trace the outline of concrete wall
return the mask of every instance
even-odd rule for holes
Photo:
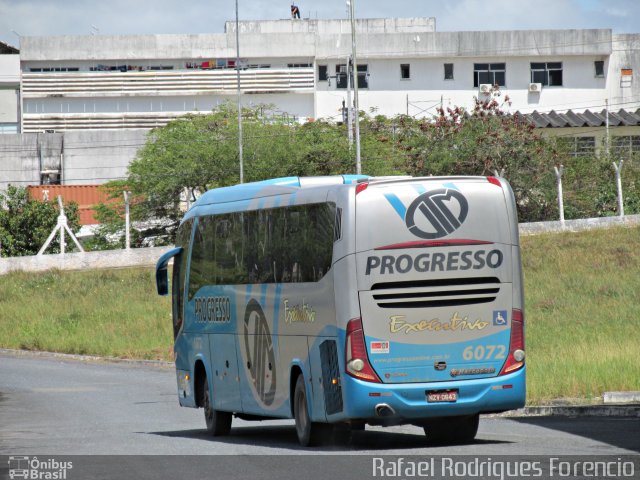
[[[117,250],[94,252],[41,255],[20,257],[0,258],[0,276],[15,271],[39,272],[52,269],[69,270],[86,270],[106,268],[120,268],[142,266],[151,266],[155,265],[160,256],[172,247],[154,247],[148,248],[125,250]]]
[[[121,179],[126,176],[128,165],[135,157],[137,151],[145,142],[147,131],[141,130],[123,130],[121,131],[82,131],[61,133],[23,134],[14,134],[0,135],[0,190],[4,190],[10,184],[25,186],[40,184],[40,170],[61,170],[63,184],[102,184],[109,180]]]
[[[17,124],[19,119],[19,93],[18,86],[6,86],[0,85],[0,123],[8,123]]]
[[[5,133],[17,133],[20,114],[19,109],[20,102],[19,98],[20,76],[20,56],[16,54],[0,54],[0,134]]]
[[[20,55],[16,54],[0,54],[0,84],[18,85],[20,81]]]
[[[142,130],[100,131],[92,131],[77,131],[64,133],[65,145],[62,183],[66,185],[91,184],[102,184],[110,180],[126,178],[128,165],[135,158],[137,151],[145,144],[147,131]]]
[[[4,135],[0,135],[0,190],[5,190],[8,184],[23,186],[40,183],[40,163],[38,153],[38,134],[23,135],[17,134],[8,134]]]
[[[612,108],[628,108],[629,104],[639,105],[640,87],[640,34],[628,34],[624,35],[614,35],[613,40],[614,53],[608,66],[608,93],[610,101],[615,106]],[[631,68],[634,71],[631,77],[621,75],[621,69]]]
[[[413,55],[439,57],[515,56],[582,55],[611,55],[611,29],[456,32],[436,32],[428,19],[370,19],[372,28],[361,28],[357,38],[359,55],[366,57],[404,57]],[[34,37],[21,37],[21,62],[43,61],[106,60],[217,58],[235,58],[235,33],[232,28],[224,34],[105,35]],[[242,57],[302,57],[333,58],[347,55],[351,50],[350,30],[345,21],[318,21],[302,20],[298,23],[285,21],[240,22]],[[367,21],[363,20],[359,25],[365,25]]]

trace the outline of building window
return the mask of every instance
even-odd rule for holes
[[[454,78],[454,64],[452,63],[445,63],[444,66],[444,79],[447,80],[453,80]]]
[[[347,89],[347,64],[340,64],[336,66],[336,87],[339,89]],[[367,64],[358,64],[358,88],[368,88],[368,77],[369,77]]]
[[[76,67],[47,67],[43,68],[30,68],[30,72],[78,72],[80,68]]]
[[[327,65],[318,65],[318,81],[324,81],[328,80],[328,69]]]
[[[347,79],[347,64],[340,64],[336,66],[336,88],[341,89],[346,89],[348,84]]]
[[[618,156],[624,157],[628,157],[640,154],[640,135],[628,136],[617,136],[613,137],[612,148],[612,152]]]
[[[604,71],[604,61],[595,61],[594,63],[595,73],[595,77],[602,78],[605,76]]]
[[[562,62],[548,62],[546,63],[531,63],[531,83],[540,83],[544,86],[563,86],[563,77]]]
[[[308,68],[312,67],[312,64],[308,63],[289,63],[287,64],[288,68]]]
[[[506,63],[476,63],[474,66],[474,87],[478,87],[482,84],[486,84],[502,86],[506,85]]]
[[[410,79],[410,64],[402,64],[401,63],[400,68],[401,79]]]

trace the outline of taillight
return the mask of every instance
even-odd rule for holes
[[[356,187],[356,195],[360,193],[366,189],[369,185],[369,183],[367,182],[361,182],[363,183],[358,183]]]
[[[509,354],[505,363],[499,375],[504,375],[517,370],[523,367],[525,355],[524,348],[524,321],[523,312],[518,309],[512,309],[512,317],[510,337],[510,343]]]
[[[500,181],[497,177],[489,176],[490,177],[486,177],[488,181],[488,182],[501,188],[502,188],[501,182]]]
[[[356,378],[371,382],[382,383],[369,363],[366,348],[361,318],[357,318],[349,321],[347,325],[346,338],[345,359],[346,373]]]

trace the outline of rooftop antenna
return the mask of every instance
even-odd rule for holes
[[[17,31],[13,30],[10,31],[18,37],[18,46],[21,42],[21,36]]]

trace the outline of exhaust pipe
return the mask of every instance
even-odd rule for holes
[[[385,403],[380,403],[382,404],[377,404],[375,408],[375,412],[378,417],[391,417],[396,415],[395,411],[392,407]]]

